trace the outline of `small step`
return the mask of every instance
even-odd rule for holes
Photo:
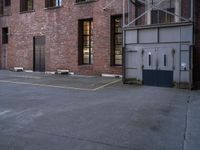
[[[65,70],[59,69],[56,71],[56,74],[64,75],[69,74],[69,70]]]
[[[14,67],[14,71],[17,72],[23,72],[24,68],[23,70],[23,67]]]

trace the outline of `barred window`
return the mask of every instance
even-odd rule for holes
[[[11,5],[11,0],[5,0],[5,7],[7,7]]]
[[[58,7],[62,6],[62,0],[45,0],[45,7],[48,8],[54,7]]]
[[[79,40],[79,65],[88,65],[93,64],[93,23],[92,19],[89,19],[85,20],[79,20],[79,38],[78,36]]]
[[[20,0],[20,12],[24,12],[33,10],[33,0]]]
[[[120,15],[116,15],[118,16],[112,16],[111,19],[111,66],[121,66],[122,64],[122,43],[123,39],[122,32],[122,16]]]
[[[2,44],[8,44],[8,27],[4,27],[3,29],[2,27]]]

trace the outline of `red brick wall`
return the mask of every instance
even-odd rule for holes
[[[5,16],[0,18],[0,23],[1,27],[8,26],[10,31],[9,41],[8,48],[8,64],[7,69],[13,68],[15,66],[21,66],[27,69],[33,69],[33,36],[45,35],[46,38],[45,53],[46,71],[54,71],[57,69],[68,69],[76,73],[85,74],[116,73],[121,74],[121,67],[110,67],[110,16],[122,13],[122,0],[116,0],[105,12],[102,8],[111,0],[99,0],[95,2],[83,4],[76,5],[74,0],[63,0],[64,5],[60,8],[54,9],[45,9],[45,3],[40,0],[34,0],[34,12],[24,13],[20,13],[19,7],[20,5],[20,0],[13,0],[11,6],[12,4],[11,10],[12,16]],[[87,18],[93,18],[94,24],[94,64],[89,66],[78,66],[78,20]]]

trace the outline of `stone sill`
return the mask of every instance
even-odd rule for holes
[[[33,10],[24,11],[20,11],[20,14],[29,13],[35,12],[34,8]]]
[[[49,10],[62,8],[64,6],[54,6],[52,7],[47,7],[43,9],[45,10]]]
[[[79,2],[75,2],[75,5],[78,5],[91,3],[98,1],[96,0],[87,0],[89,1]]]
[[[0,17],[4,17],[11,16],[11,14],[4,14],[0,15]]]

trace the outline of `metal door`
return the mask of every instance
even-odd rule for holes
[[[34,50],[33,57],[34,55],[33,61],[33,65],[34,71],[38,71],[43,72],[45,71],[45,37],[43,36],[37,36],[33,38],[34,42]]]
[[[150,48],[148,49],[143,49],[143,84],[148,85],[155,86],[168,87],[172,87],[173,85],[173,70],[174,58],[173,54],[174,50],[169,48]]]

